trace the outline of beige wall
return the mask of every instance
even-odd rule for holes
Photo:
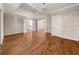
[[[59,36],[70,39],[79,41],[79,11],[78,10],[74,10],[76,11],[68,12],[69,13],[60,14],[61,16],[61,20],[60,18],[61,24],[59,25],[59,29],[61,26],[61,34],[59,35],[55,34],[55,36]],[[53,34],[53,29],[56,27],[52,28],[52,36]],[[52,18],[52,20],[55,20],[55,19]],[[53,24],[51,25],[55,25],[57,24]],[[57,16],[56,14],[55,16]],[[52,21],[52,22],[53,22],[54,21]]]
[[[4,33],[5,35],[9,35],[18,33],[22,33],[23,31],[23,22],[22,18],[21,18],[17,16],[5,15],[4,16]]]

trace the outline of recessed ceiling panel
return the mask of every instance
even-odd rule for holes
[[[66,7],[70,5],[74,4],[76,3],[29,3],[32,5],[40,10],[40,11],[50,13],[52,11],[56,11],[54,10],[60,9],[64,7]]]

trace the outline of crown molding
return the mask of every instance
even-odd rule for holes
[[[65,7],[57,10],[52,11],[51,14],[52,16],[53,14],[54,13],[66,10],[67,9],[75,7],[79,5],[79,3],[75,4],[68,6]]]

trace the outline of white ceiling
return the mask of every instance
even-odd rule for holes
[[[62,9],[61,8],[69,6],[73,4],[76,4],[74,3],[44,3],[46,4],[40,3],[30,3],[30,5],[31,5],[38,9],[39,11],[47,13],[52,13],[50,12],[54,11],[58,9]]]
[[[52,14],[50,13],[56,10],[62,9],[62,8],[70,6],[76,4],[74,3],[48,3],[44,4],[40,3],[4,3],[4,10],[5,8],[4,12],[8,14],[15,14],[19,15],[24,16],[31,19],[38,19],[47,17],[49,14]]]
[[[25,3],[22,4],[17,8],[16,13],[27,17],[28,18],[34,19],[41,18],[45,17],[46,15],[41,13],[37,10],[31,6]]]
[[[4,11],[4,12],[9,13],[7,12],[12,12],[17,9],[20,5],[20,3],[3,3]]]

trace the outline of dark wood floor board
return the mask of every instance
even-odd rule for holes
[[[51,34],[50,33],[46,33],[44,30],[40,30],[35,32],[30,31],[24,34],[22,34],[24,33],[15,35],[7,36],[4,38],[4,42],[3,43],[1,47],[0,45],[0,54],[3,55],[28,55],[26,54],[31,55],[79,55],[79,41],[76,41],[72,40],[59,37],[55,36],[51,36]]]

